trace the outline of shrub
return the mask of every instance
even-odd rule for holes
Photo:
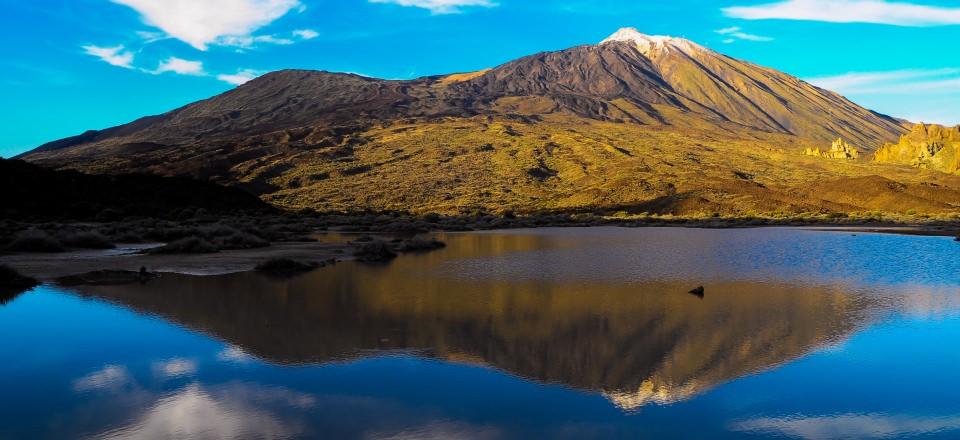
[[[412,252],[424,252],[443,248],[447,245],[443,242],[435,239],[427,239],[416,238],[402,241],[395,249],[399,252],[405,253]]]
[[[12,300],[25,291],[31,289],[39,284],[37,280],[23,275],[8,266],[0,265],[0,305],[3,305]]]
[[[94,217],[97,222],[111,222],[119,220],[123,217],[123,213],[117,210],[108,208],[101,211]]]
[[[310,271],[318,267],[320,265],[314,262],[304,262],[298,261],[288,258],[273,258],[259,264],[255,267],[255,271],[271,273],[293,273]]]
[[[141,235],[133,231],[124,231],[113,235],[113,239],[118,243],[141,243],[145,242],[144,237]]]
[[[42,230],[34,229],[29,229],[16,234],[7,248],[12,251],[27,252],[46,252],[50,253],[57,252],[63,252],[64,249],[60,242]]]
[[[269,242],[255,235],[235,230],[232,234],[215,238],[214,243],[221,249],[249,249],[266,247],[271,246]]]
[[[7,287],[30,288],[35,286],[38,284],[37,280],[23,275],[14,269],[6,265],[0,265],[0,287]]]
[[[381,241],[372,241],[364,244],[357,249],[354,254],[358,261],[365,262],[385,262],[394,259],[397,255],[387,244]]]
[[[205,239],[198,237],[186,237],[157,248],[152,249],[148,252],[155,254],[178,254],[201,253],[214,253],[219,252],[219,248]]]
[[[107,237],[100,233],[95,231],[86,231],[67,235],[61,239],[62,243],[68,246],[87,249],[112,249],[116,247]]]

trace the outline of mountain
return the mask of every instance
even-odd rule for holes
[[[427,279],[421,269],[381,271],[377,275],[344,265],[289,281],[275,281],[251,272],[217,277],[191,277],[171,274],[146,284],[70,287],[80,295],[100,299],[206,334],[267,362],[291,365],[328,364],[396,352],[492,367],[530,379],[604,394],[615,406],[632,411],[648,404],[669,404],[684,400],[742,376],[770,369],[842,340],[869,323],[881,300],[874,298],[857,300],[841,285],[807,286],[774,283],[722,282],[711,285],[709,302],[686,294],[682,282],[628,284],[580,283],[546,286],[528,282],[505,288],[501,282]]]
[[[854,210],[897,209],[905,204],[936,212],[954,209],[942,200],[892,192],[882,205],[861,205],[818,197],[816,187],[828,181],[877,176],[906,186],[942,180],[863,163],[837,164],[802,157],[805,148],[826,147],[839,137],[865,153],[906,133],[904,122],[864,109],[839,95],[780,72],[728,57],[684,39],[644,35],[633,29],[622,29],[599,44],[532,55],[480,72],[395,81],[326,72],[289,70],[271,73],[221,95],[156,116],[46,144],[21,157],[35,163],[99,173],[138,171],[170,176],[186,175],[242,187],[277,205],[296,208],[434,211],[575,210],[618,208],[661,213]],[[839,198],[850,200],[854,187]],[[953,180],[942,185],[960,188]]]

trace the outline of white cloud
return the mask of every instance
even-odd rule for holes
[[[845,94],[908,94],[920,91],[934,92],[943,91],[952,91],[960,87],[960,68],[946,68],[944,69],[911,69],[875,72],[852,72],[839,75],[807,78],[808,82],[822,88]]]
[[[464,7],[478,6],[481,7],[493,7],[497,4],[490,0],[368,0],[372,3],[381,3],[394,4],[407,7],[416,7],[426,9],[430,11],[434,14],[451,14],[460,13]]]
[[[82,46],[86,54],[94,56],[111,65],[126,68],[133,68],[132,64],[134,60],[134,56],[132,52],[127,51],[124,46],[106,47],[102,47],[91,45]]]
[[[254,79],[260,75],[260,73],[256,71],[248,69],[244,69],[239,71],[235,74],[222,74],[217,76],[217,79],[235,85],[239,86]]]
[[[818,21],[838,23],[870,23],[903,26],[934,26],[960,24],[960,8],[931,6],[905,2],[896,2],[881,0],[789,0],[752,6],[727,7],[723,9],[724,14],[731,17],[753,20],[768,19],[777,19]]]
[[[732,43],[737,40],[741,40],[759,42],[768,42],[773,40],[773,38],[751,34],[742,31],[741,27],[727,27],[729,28],[720,29],[714,32],[729,37],[723,40],[724,43]]]
[[[911,69],[870,72],[854,72],[837,75],[805,78],[806,81],[823,88],[837,92],[853,99],[860,104],[884,113],[891,114],[913,122],[936,123],[946,125],[954,125],[960,122],[960,108],[957,104],[960,100],[960,68],[943,68],[939,69]]]
[[[187,359],[176,358],[154,364],[154,371],[161,376],[168,378],[176,378],[184,376],[193,375],[197,370],[197,365],[195,361]]]
[[[255,360],[252,356],[247,353],[241,348],[234,346],[230,346],[217,353],[217,359],[224,362],[239,363],[246,363]]]
[[[796,416],[780,418],[760,418],[736,423],[731,427],[737,431],[760,434],[785,436],[813,440],[850,438],[872,439],[895,438],[941,433],[960,429],[960,417],[955,416],[937,417],[917,417],[906,415],[860,414],[843,414],[838,415],[811,417]]]
[[[292,32],[294,36],[303,40],[308,40],[316,38],[320,35],[317,31],[310,29],[303,29],[301,30],[296,30]]]
[[[159,399],[156,403],[126,426],[122,426],[99,434],[96,438],[113,440],[153,438],[238,438],[283,439],[292,438],[300,434],[300,428],[294,423],[280,419],[277,415],[258,407],[256,403],[233,398],[233,396],[204,389],[198,384],[191,384],[183,389]]]
[[[132,8],[142,15],[144,21],[149,25],[157,27],[170,36],[185,42],[200,50],[207,50],[208,46],[229,38],[248,37],[255,31],[267,25],[283,16],[292,9],[298,9],[302,7],[299,0],[115,0],[111,1]]]
[[[218,45],[236,47],[243,49],[250,49],[259,44],[290,45],[296,43],[292,40],[287,38],[281,38],[271,35],[263,35],[261,36],[229,36],[221,38],[217,42]]]
[[[113,365],[109,365],[101,369],[81,378],[77,379],[73,384],[74,390],[81,392],[97,390],[109,388],[114,388],[130,382],[131,376],[125,367]]]
[[[136,35],[142,39],[143,39],[145,44],[148,44],[170,38],[162,32],[146,31],[137,31]]]
[[[189,75],[200,76],[207,75],[203,67],[203,63],[199,61],[191,61],[175,57],[170,57],[166,60],[162,61],[156,70],[151,73],[159,74],[167,72],[171,72],[183,75]]]

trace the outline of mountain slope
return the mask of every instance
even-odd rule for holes
[[[900,121],[871,112],[838,95],[776,71],[724,56],[685,39],[645,36],[632,29],[623,29],[600,44],[528,56],[482,72],[396,81],[316,71],[283,71],[271,73],[218,96],[123,126],[50,143],[22,156],[39,164],[104,173],[135,171],[198,177],[243,187],[283,206],[325,209],[497,210],[586,209],[622,206],[645,207],[664,212],[708,211],[888,209],[884,206],[840,204],[796,194],[799,186],[813,187],[819,181],[879,175],[896,180],[919,180],[902,169],[865,163],[833,164],[797,157],[807,147],[827,146],[839,136],[864,152],[896,139],[907,130]],[[954,209],[947,201],[897,197],[897,203],[917,203],[936,212]]]

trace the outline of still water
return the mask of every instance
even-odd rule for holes
[[[594,228],[529,230],[441,235],[449,247],[433,253],[402,257],[384,267],[345,263],[291,279],[276,279],[253,273],[211,277],[168,275],[144,285],[69,288],[43,286],[0,305],[0,439],[135,438],[523,439],[528,438],[960,438],[960,244],[948,238],[782,229],[711,230]],[[686,292],[705,285],[703,298]]]

